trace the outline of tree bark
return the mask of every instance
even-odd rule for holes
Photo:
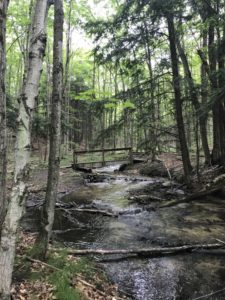
[[[4,0],[0,2],[0,237],[1,235],[1,229],[2,225],[5,215],[7,205],[6,200],[6,183],[7,161],[7,141],[6,120],[6,101],[5,80],[6,58],[5,48],[6,30],[6,17],[9,0]]]
[[[172,66],[173,78],[173,85],[175,97],[175,104],[176,118],[178,130],[179,139],[181,150],[182,159],[186,184],[189,185],[191,184],[190,173],[192,169],[189,155],[189,151],[187,145],[183,118],[181,98],[181,91],[179,75],[178,59],[177,55],[176,44],[176,40],[174,24],[174,20],[173,16],[169,15],[171,16],[167,16],[167,20],[169,35],[170,50]]]
[[[52,105],[51,114],[50,137],[50,147],[49,160],[48,173],[47,190],[45,200],[42,211],[41,224],[41,229],[38,237],[36,243],[38,249],[36,254],[37,256],[46,257],[49,241],[51,236],[53,223],[54,221],[55,205],[57,198],[58,188],[58,184],[60,161],[61,128],[61,114],[62,92],[62,76],[63,72],[62,57],[63,33],[63,21],[64,17],[62,0],[55,0],[54,5],[54,38],[53,61],[53,86]]]
[[[47,11],[47,0],[37,0],[31,29],[31,33],[29,41],[29,52],[27,72],[23,82],[22,93],[19,100],[19,112],[15,153],[14,184],[12,189],[11,196],[1,233],[0,256],[0,298],[5,300],[10,298],[10,290],[15,253],[15,249],[18,225],[24,209],[25,199],[27,189],[26,187],[25,180],[28,173],[29,167],[31,144],[31,126],[35,101],[38,95],[38,89],[42,68],[42,64],[45,50],[46,38],[45,30]]]

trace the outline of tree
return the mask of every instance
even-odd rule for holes
[[[7,147],[6,111],[6,95],[5,80],[6,58],[5,48],[6,30],[6,18],[7,10],[9,2],[8,0],[4,0],[0,2],[0,232],[1,230],[1,226],[4,219],[7,204],[6,203],[6,181],[7,163],[7,159],[6,155]],[[1,232],[0,235],[1,237]]]
[[[46,39],[45,27],[48,8],[47,0],[37,0],[30,33],[29,44],[29,54],[27,64],[27,71],[24,77],[21,95],[19,99],[19,112],[17,128],[17,136],[15,152],[14,183],[6,215],[4,221],[1,233],[0,254],[0,275],[1,279],[0,284],[0,298],[5,300],[10,299],[10,287],[11,283],[15,252],[18,225],[24,210],[24,206],[27,192],[27,189],[25,181],[29,170],[30,155],[31,149],[31,128],[35,103],[38,93],[39,82],[42,69],[42,64],[45,51]]]
[[[206,165],[210,165],[211,161],[207,135],[207,122],[206,114],[202,109],[201,104],[198,98],[198,94],[196,85],[195,85],[194,81],[186,54],[182,46],[177,32],[176,34],[176,42],[179,55],[182,61],[183,66],[185,75],[189,89],[191,100],[196,111],[196,115],[199,120],[200,131],[201,135],[202,145],[204,153],[205,159],[205,163]]]
[[[48,174],[47,189],[42,211],[41,224],[41,229],[37,241],[37,248],[38,254],[42,257],[46,257],[49,241],[51,236],[53,223],[54,222],[55,204],[57,199],[60,158],[61,130],[61,114],[62,92],[62,76],[63,72],[62,57],[63,31],[63,21],[64,17],[63,10],[63,4],[62,0],[54,0],[54,39],[53,62],[53,88],[51,108],[50,140],[49,164],[48,169]]]
[[[180,80],[179,75],[178,60],[176,46],[176,38],[174,26],[174,18],[172,14],[171,14],[167,16],[167,20],[169,36],[171,59],[172,65],[173,79],[173,83],[175,102],[176,119],[177,123],[179,138],[182,158],[184,170],[185,180],[188,185],[190,185],[190,173],[192,169],[190,161],[189,153],[187,145],[184,126],[182,109],[181,96]]]

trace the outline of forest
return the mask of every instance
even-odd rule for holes
[[[225,0],[0,0],[0,300],[46,300],[133,299],[137,300],[208,299],[225,299],[225,202]]]

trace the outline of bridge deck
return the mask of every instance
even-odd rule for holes
[[[86,168],[90,168],[92,169],[97,168],[101,168],[103,165],[102,161],[97,161],[99,162],[85,162],[81,163],[81,162],[75,164],[75,166]],[[128,160],[118,160],[114,161],[106,161],[104,162],[104,166],[108,166],[112,165],[123,164],[130,163],[130,161]]]

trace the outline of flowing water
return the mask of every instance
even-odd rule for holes
[[[132,178],[118,174],[116,178],[95,183],[87,183],[66,196],[62,200],[69,202],[83,199],[78,203],[79,207],[90,207],[119,214],[118,218],[92,214],[73,212],[69,212],[69,217],[58,210],[54,227],[56,236],[68,246],[79,248],[128,249],[138,248],[138,249],[155,246],[180,245],[187,243],[215,242],[215,238],[225,239],[224,225],[225,221],[225,204],[221,200],[210,203],[209,199],[193,204],[181,205],[175,208],[170,208],[151,210],[147,210],[137,204],[131,202],[126,195],[133,189],[142,189],[146,186],[155,184],[163,179]],[[225,287],[225,261],[223,257],[196,253],[164,257],[146,258],[124,258],[120,256],[113,256],[101,257],[95,257],[104,267],[110,278],[118,285],[119,289],[126,293],[130,299],[145,300],[152,300],[193,299]],[[225,299],[225,291],[204,299]],[[97,170],[106,172],[113,171],[115,167]]]

